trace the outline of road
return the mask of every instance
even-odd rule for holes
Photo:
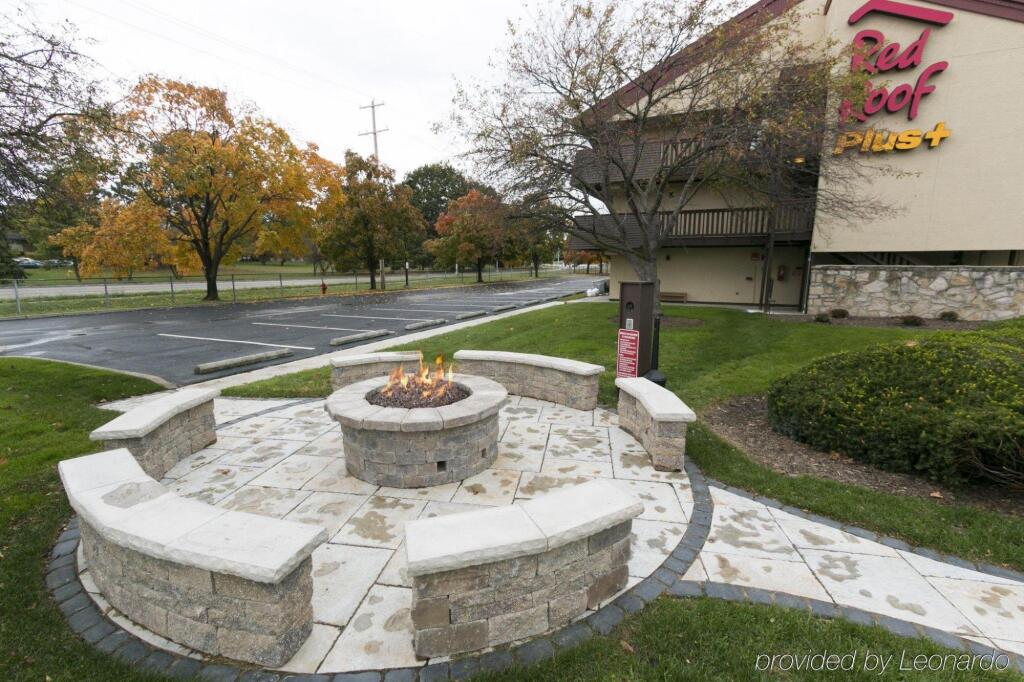
[[[237,275],[234,285],[236,289],[252,289],[285,286],[319,286],[322,280],[330,286],[338,284],[350,285],[357,281],[364,289],[368,286],[369,276],[363,273],[356,278],[352,275],[330,275],[323,277],[295,277],[290,275],[280,280],[276,277],[268,278],[263,275]],[[69,279],[66,283],[55,283],[44,285],[33,285],[28,279],[29,284],[19,284],[17,294],[23,300],[37,298],[103,296],[105,292],[104,283],[81,284]],[[136,281],[120,281],[111,279],[106,286],[106,293],[112,295],[154,293],[170,293],[171,278],[154,280],[143,277]],[[206,291],[205,281],[193,279],[184,281],[174,281],[174,292]],[[452,282],[457,278],[452,272],[446,276],[433,272],[410,272],[410,281],[429,279]],[[8,283],[0,286],[0,300],[15,300],[15,291],[13,285]],[[387,285],[397,287],[404,285],[404,272],[387,274]],[[230,276],[218,278],[221,296],[230,295],[232,284]],[[468,284],[475,276],[475,272],[466,272],[463,276]]]
[[[477,286],[258,303],[141,310],[85,315],[0,321],[0,355],[28,356],[90,364],[112,369],[145,373],[181,385],[342,349],[346,346],[330,346],[331,339],[370,330],[390,330],[396,339],[409,332],[404,326],[425,320],[444,319],[446,325],[455,323],[457,315],[477,311],[492,313],[494,308],[509,305],[521,307],[555,296],[566,296],[596,286],[602,278],[555,278]],[[192,373],[196,364],[246,355],[286,347],[294,355],[272,362],[199,376]]]

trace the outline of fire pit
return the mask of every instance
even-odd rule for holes
[[[359,479],[382,486],[405,488],[425,487],[461,480],[487,469],[497,456],[498,414],[507,397],[506,389],[494,381],[480,377],[447,372],[439,365],[434,370],[422,367],[415,373],[406,373],[400,368],[389,376],[370,379],[345,386],[331,395],[326,404],[327,412],[341,424],[347,471]]]

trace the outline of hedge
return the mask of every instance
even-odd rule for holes
[[[971,481],[988,481],[1024,490],[1024,320],[1017,320],[970,332],[936,334],[920,341],[895,342],[823,358],[772,385],[767,397],[770,420],[777,431],[822,450],[838,452],[886,470],[919,474],[952,487]]]

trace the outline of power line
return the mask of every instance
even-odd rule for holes
[[[371,113],[372,127],[371,131],[364,132],[359,134],[360,136],[373,135],[374,157],[379,163],[378,144],[378,133],[388,132],[389,128],[378,129],[376,119],[376,107],[385,106],[383,102],[379,103],[372,99],[370,105],[361,106],[360,109],[370,109]]]

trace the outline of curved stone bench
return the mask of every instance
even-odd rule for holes
[[[90,440],[103,442],[110,449],[127,448],[135,457],[145,473],[159,480],[181,460],[215,442],[216,438],[213,402],[219,391],[212,389],[191,389],[185,388],[155,399],[126,412],[90,433]]]
[[[328,538],[324,528],[219,508],[177,496],[149,477],[126,448],[61,461],[58,469],[70,503],[79,515],[84,555],[90,574],[106,600],[127,618],[164,637],[203,652],[267,666],[280,666],[290,660],[312,631],[311,552]]]
[[[559,404],[582,410],[592,410],[597,406],[598,380],[604,370],[602,366],[558,357],[499,351],[459,350],[454,355],[458,371],[492,379],[505,386],[510,394],[526,396]]]
[[[615,382],[619,390],[618,407],[619,425],[637,439],[651,456],[654,467],[662,471],[679,471],[683,469],[687,424],[696,421],[696,414],[672,392],[644,378],[619,378]]]
[[[422,351],[403,351],[399,352],[385,352],[351,355],[340,355],[331,359],[332,370],[331,379],[332,386],[335,390],[347,385],[368,379],[387,375],[402,365],[417,366],[422,359]]]
[[[445,656],[473,651],[543,634],[566,624],[621,591],[627,583],[632,519],[644,512],[643,503],[611,482],[595,480],[538,497],[520,504],[407,522],[405,530],[408,572],[413,584],[412,616],[415,652],[421,657]]]

